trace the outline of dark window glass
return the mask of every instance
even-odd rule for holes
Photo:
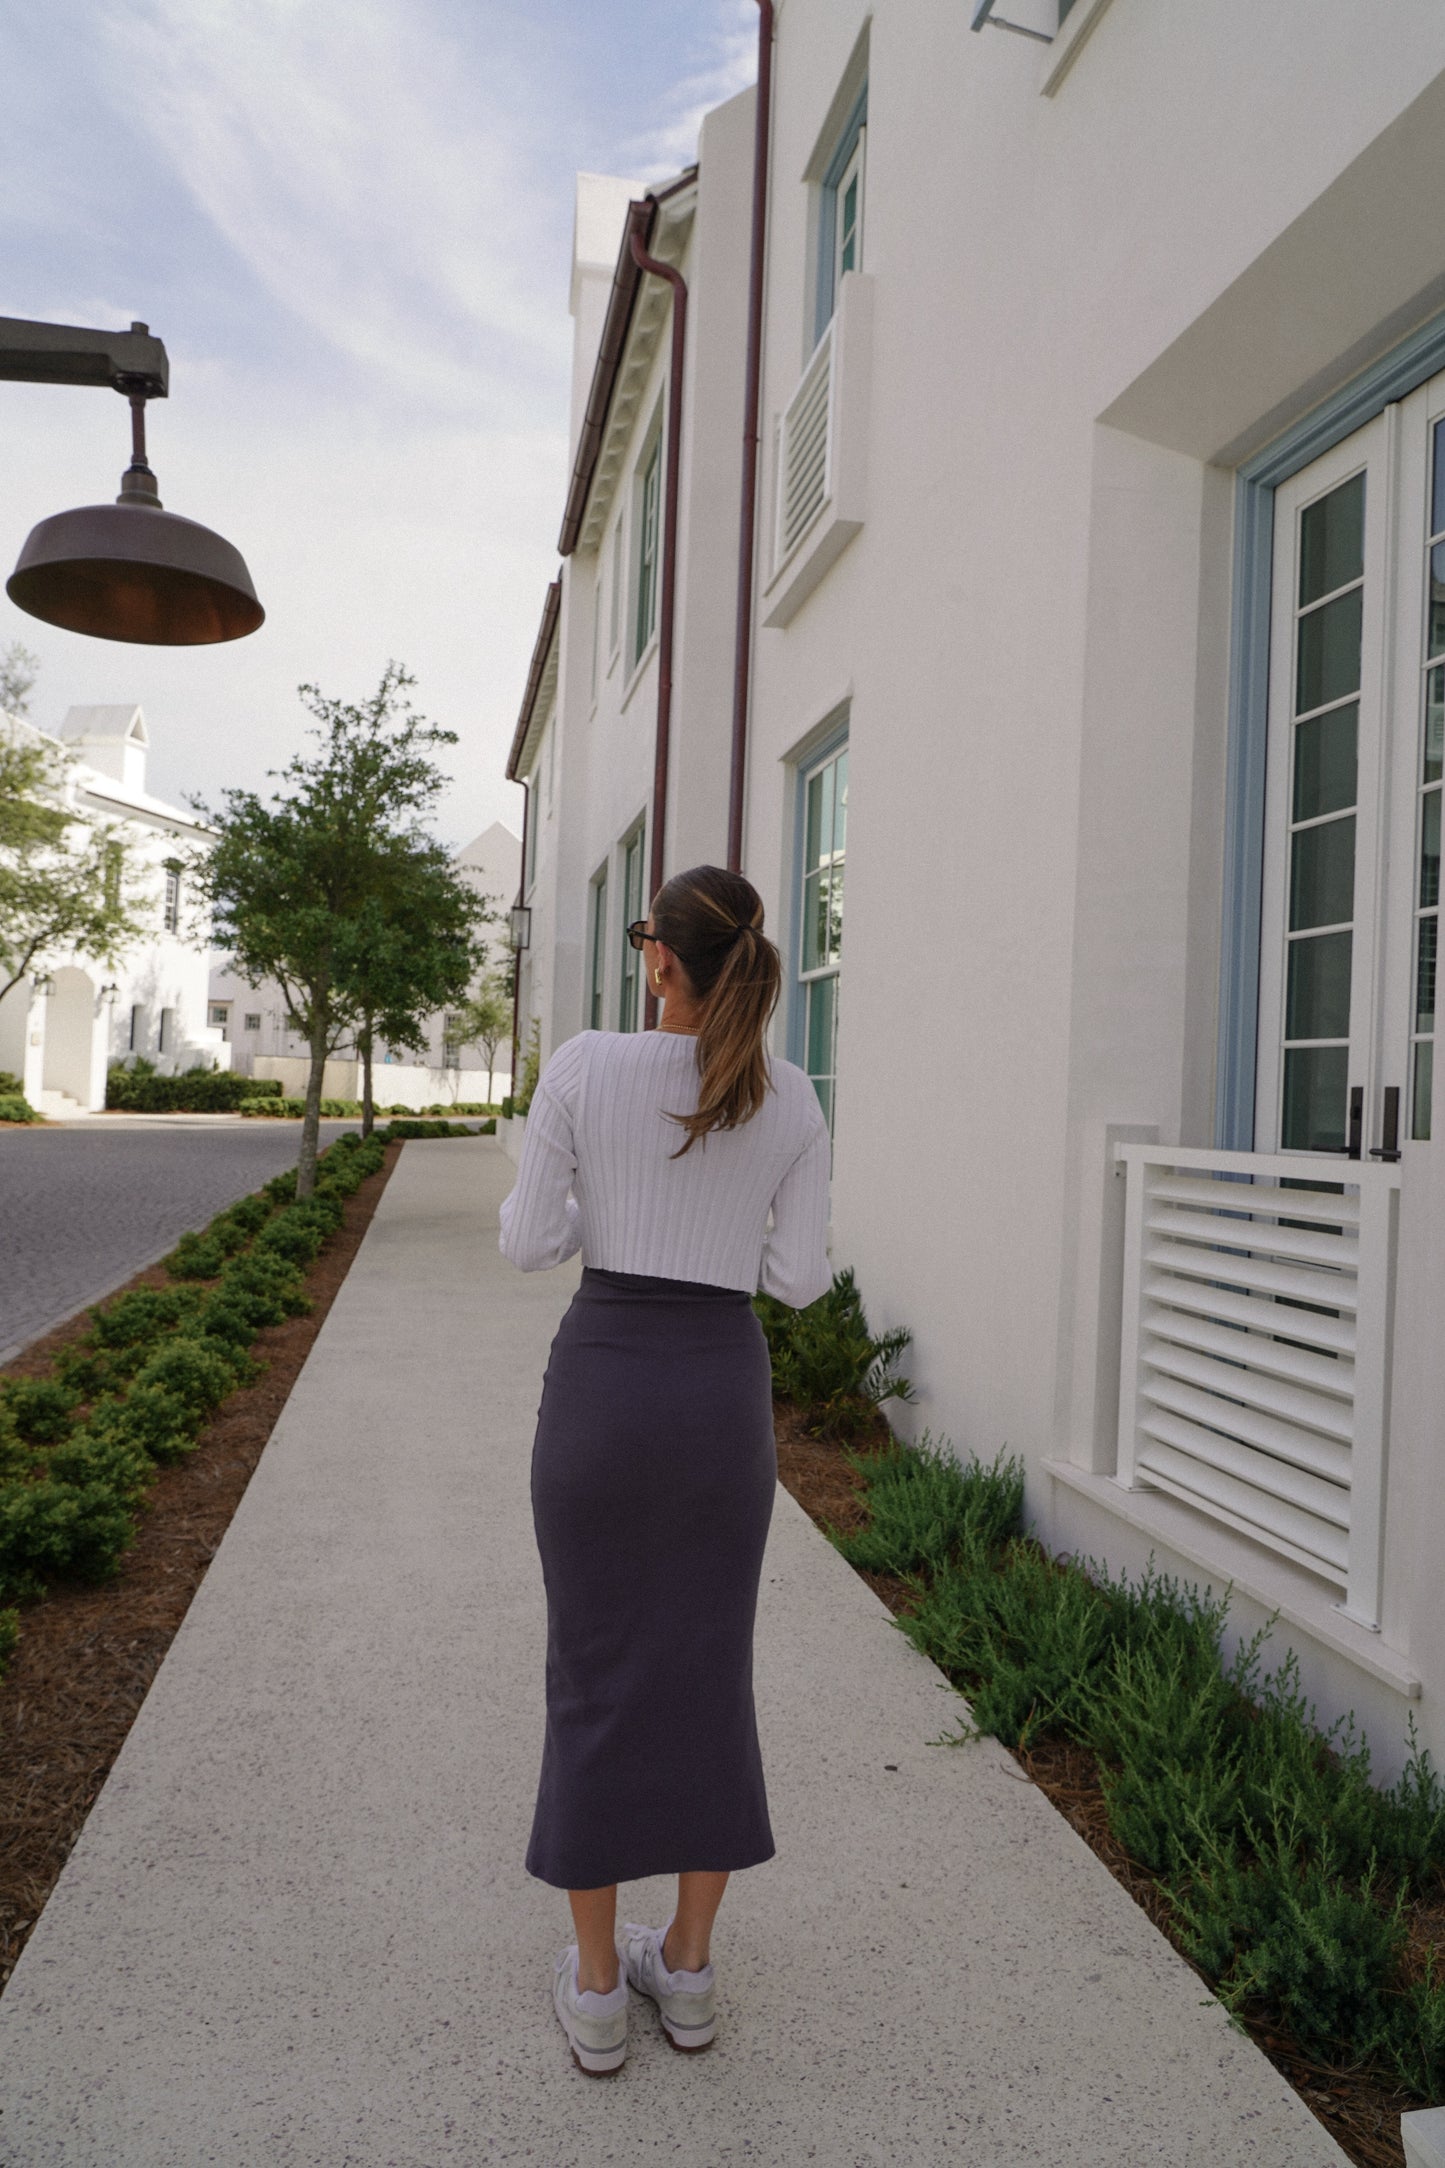
[[[1297,831],[1293,838],[1290,892],[1290,930],[1342,924],[1352,921],[1355,842],[1355,817],[1351,816]]]
[[[1363,566],[1364,476],[1363,472],[1307,508],[1301,516],[1301,547],[1299,603],[1302,607],[1362,576]]]
[[[1357,789],[1358,702],[1351,703],[1296,725],[1293,819],[1300,822],[1355,805]]]
[[[1281,1146],[1284,1150],[1344,1151],[1346,1140],[1346,1109],[1348,1050],[1344,1047],[1286,1049],[1284,1060],[1283,1116]]]
[[[1412,1137],[1417,1140],[1429,1140],[1431,1136],[1431,1110],[1433,1051],[1433,1040],[1424,1040],[1416,1043],[1414,1051],[1413,1102]]]
[[[1359,691],[1363,588],[1358,588],[1309,612],[1299,620],[1296,713],[1304,713]]]
[[[1348,932],[1295,939],[1289,946],[1286,1016],[1286,1037],[1291,1040],[1320,1040],[1348,1037],[1350,1005],[1352,937]]]

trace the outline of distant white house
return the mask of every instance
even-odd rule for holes
[[[68,802],[82,822],[118,828],[131,846],[141,877],[140,909],[148,931],[115,969],[81,953],[47,961],[0,1002],[0,1068],[18,1075],[30,1102],[54,1117],[96,1110],[104,1106],[107,1064],[130,1055],[144,1055],[167,1075],[199,1066],[229,1068],[231,1050],[207,1018],[207,952],[197,944],[183,864],[210,832],[194,814],[153,797],[144,788],[149,734],[139,705],[72,706],[66,713],[57,740],[72,757],[64,787]],[[51,736],[26,720],[6,716],[5,727],[43,743]]]
[[[226,1039],[233,1068],[244,1074],[280,1080],[288,1092],[304,1092],[309,1058],[305,1037],[291,1024],[282,988],[272,979],[252,986],[236,971],[230,958],[213,959],[209,988],[208,1020]],[[379,1046],[376,1055],[378,1102],[416,1106],[486,1097],[486,1061],[477,1047],[459,1043],[453,1030],[453,1012],[438,1010],[427,1021],[425,1051]],[[494,822],[458,852],[453,863],[468,882],[502,914],[511,906],[519,881],[521,839],[501,822]],[[356,1049],[345,1041],[327,1066],[323,1088],[328,1096],[355,1098],[361,1087]],[[497,1049],[498,1064],[492,1078],[494,1095],[510,1089],[511,1032]],[[494,956],[502,954],[506,928],[499,924],[491,946]]]

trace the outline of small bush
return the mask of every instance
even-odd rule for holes
[[[3,1677],[18,1638],[19,1628],[19,1614],[17,1610],[10,1608],[0,1610],[0,1677]]]
[[[848,1562],[863,1571],[901,1576],[927,1569],[938,1572],[963,1550],[992,1551],[1021,1529],[1024,1483],[1022,1462],[1002,1453],[986,1468],[974,1458],[963,1466],[946,1446],[935,1448],[927,1432],[915,1448],[892,1445],[880,1452],[847,1456],[867,1479],[869,1525],[855,1534],[828,1533]]]
[[[177,1245],[161,1262],[173,1278],[185,1280],[209,1280],[218,1276],[224,1264],[226,1252],[221,1242],[213,1234],[189,1232],[183,1235]]]
[[[101,1348],[124,1349],[154,1342],[195,1312],[202,1298],[199,1291],[190,1287],[142,1288],[127,1291],[91,1313],[92,1323],[90,1338]]]
[[[15,1073],[0,1069],[0,1097],[23,1096],[23,1079]]]
[[[224,1343],[189,1337],[173,1339],[152,1356],[138,1376],[131,1398],[136,1393],[156,1389],[181,1404],[188,1426],[198,1427],[233,1390],[238,1378],[236,1349]]]
[[[80,1400],[78,1391],[55,1380],[21,1379],[7,1382],[3,1389],[3,1401],[6,1412],[19,1438],[29,1445],[47,1445],[62,1438],[69,1428],[71,1417]]]
[[[35,1482],[10,1484],[0,1491],[0,1593],[23,1600],[42,1594],[46,1578],[60,1572],[91,1580],[109,1578],[134,1535],[134,1518],[107,1481],[70,1484],[43,1477]]]
[[[294,1264],[273,1252],[258,1254],[253,1251],[230,1266],[219,1283],[215,1300],[250,1317],[256,1329],[305,1313],[312,1306],[304,1291],[303,1277]]]
[[[68,1440],[48,1455],[45,1472],[52,1480],[76,1487],[97,1484],[106,1484],[123,1503],[130,1505],[141,1501],[154,1479],[155,1467],[152,1458],[121,1430],[84,1427],[76,1430]]]
[[[269,1179],[262,1187],[262,1193],[276,1203],[285,1203],[295,1199],[297,1184],[297,1177],[295,1169],[288,1169]]]
[[[118,1439],[159,1464],[175,1462],[194,1448],[194,1433],[198,1426],[183,1400],[157,1383],[149,1380],[137,1383],[124,1400],[108,1402],[93,1413],[89,1427],[96,1436]]]
[[[38,1122],[43,1118],[20,1093],[2,1093],[0,1097],[0,1123],[21,1124],[32,1124]]]
[[[897,1366],[912,1336],[902,1327],[876,1337],[871,1334],[851,1268],[836,1275],[830,1290],[804,1310],[795,1310],[763,1294],[754,1302],[768,1342],[776,1394],[804,1409],[810,1430],[817,1436],[855,1437],[872,1425],[879,1405],[887,1399],[913,1400],[913,1388]]]
[[[323,1098],[319,1104],[320,1114],[327,1118],[345,1118],[360,1119],[363,1112],[362,1103],[357,1100],[330,1098]]]

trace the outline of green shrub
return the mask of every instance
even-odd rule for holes
[[[319,1110],[321,1115],[328,1118],[361,1118],[363,1111],[362,1103],[358,1100],[331,1098],[324,1098],[320,1101]]]
[[[227,1342],[211,1342],[199,1336],[174,1338],[152,1356],[138,1376],[131,1398],[138,1392],[157,1389],[181,1405],[188,1425],[198,1427],[234,1389],[237,1381],[237,1353]]]
[[[194,1448],[194,1431],[199,1427],[182,1399],[152,1380],[139,1381],[123,1400],[107,1402],[93,1413],[88,1427],[95,1436],[118,1439],[158,1463],[165,1464],[178,1460]]]
[[[43,1118],[20,1093],[2,1093],[0,1097],[0,1123],[21,1124],[32,1124],[38,1122]]]
[[[497,1128],[496,1117],[491,1117],[481,1123],[478,1133],[482,1135],[495,1135]]]
[[[309,1265],[319,1252],[325,1237],[325,1230],[307,1215],[307,1204],[292,1204],[279,1211],[256,1241],[255,1254],[278,1256],[300,1265]]]
[[[257,1330],[307,1312],[312,1306],[304,1291],[303,1276],[290,1261],[272,1252],[268,1254],[254,1251],[233,1263],[222,1276],[214,1300],[250,1316]]]
[[[45,1473],[55,1481],[78,1487],[96,1484],[108,1485],[118,1499],[129,1506],[142,1500],[155,1477],[154,1459],[120,1429],[86,1426],[76,1430],[67,1441],[47,1456]]]
[[[279,1081],[256,1079],[231,1071],[197,1068],[176,1076],[157,1076],[150,1064],[129,1066],[116,1062],[107,1072],[106,1106],[113,1109],[142,1112],[235,1112],[245,1101],[269,1098],[281,1093]]]
[[[869,1524],[855,1534],[828,1533],[848,1562],[863,1571],[900,1576],[926,1569],[938,1571],[963,1550],[992,1551],[1021,1529],[1024,1483],[1022,1462],[1002,1453],[986,1468],[975,1457],[961,1465],[946,1445],[935,1448],[927,1432],[914,1448],[893,1444],[878,1453],[849,1453],[848,1460],[866,1477]]]
[[[134,1536],[134,1518],[108,1481],[70,1484],[45,1478],[27,1483],[13,1483],[0,1488],[0,1593],[23,1600],[42,1594],[47,1576],[64,1573],[87,1579],[106,1579],[114,1573],[119,1558]]]
[[[512,1095],[506,1095],[501,1102],[501,1118],[509,1120],[513,1118],[515,1109],[515,1103]]]
[[[0,1097],[23,1096],[23,1079],[13,1072],[0,1069]]]
[[[476,1133],[463,1124],[451,1124],[444,1120],[408,1118],[393,1120],[383,1128],[374,1132],[374,1136],[383,1143],[413,1139],[469,1136]]]
[[[221,1242],[210,1233],[188,1232],[182,1236],[178,1244],[162,1261],[164,1267],[173,1278],[185,1280],[208,1280],[218,1276],[225,1261],[226,1252]]]
[[[529,1110],[533,1095],[540,1078],[541,1064],[540,1019],[534,1016],[530,1021],[529,1031],[514,1092],[513,1112],[517,1115],[525,1115]]]
[[[74,1391],[82,1403],[90,1401],[118,1387],[122,1374],[113,1357],[81,1340],[60,1349],[54,1360],[53,1371],[58,1382]]]
[[[269,1179],[262,1187],[262,1193],[276,1203],[284,1203],[295,1199],[297,1184],[296,1169],[288,1169]]]
[[[10,1608],[0,1610],[0,1679],[4,1675],[18,1638],[19,1628],[19,1614],[17,1610]]]
[[[72,1415],[80,1400],[78,1391],[55,1380],[39,1379],[8,1380],[3,1388],[4,1408],[20,1439],[31,1445],[47,1445],[63,1437],[69,1428]]]
[[[829,1291],[805,1309],[795,1310],[763,1294],[755,1298],[755,1308],[768,1342],[775,1393],[802,1408],[814,1436],[856,1436],[872,1425],[879,1405],[887,1399],[913,1400],[913,1387],[898,1371],[899,1361],[912,1336],[902,1327],[876,1337],[870,1332],[851,1268],[837,1274]]]
[[[142,1288],[129,1290],[92,1312],[91,1339],[101,1348],[122,1349],[151,1344],[193,1314],[202,1300],[200,1291],[190,1287]]]
[[[1438,2103],[1445,2095],[1445,1980],[1437,1976],[1435,1950],[1428,1952],[1422,1977],[1411,1983],[1398,1999],[1390,2019],[1385,2055],[1400,2080],[1422,2099]]]

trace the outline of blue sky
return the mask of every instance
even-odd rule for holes
[[[50,0],[0,16],[0,81],[5,82],[6,174],[0,197],[0,313],[95,325],[145,320],[168,345],[172,395],[149,408],[150,455],[166,506],[215,527],[243,549],[269,620],[251,639],[216,648],[124,647],[55,631],[13,609],[2,583],[31,524],[52,511],[113,496],[129,450],[125,404],[112,393],[0,384],[0,646],[18,637],[41,658],[34,719],[54,729],[70,703],[140,700],[152,731],[151,787],[167,797],[264,782],[302,739],[301,680],[343,697],[364,697],[391,655],[415,671],[420,709],[459,734],[441,827],[457,843],[499,816],[519,826],[520,794],[501,777],[563,508],[569,324],[567,301],[574,177],[579,169],[653,178],[690,160],[699,113],[753,80],[756,12],[746,0],[135,0]]]

